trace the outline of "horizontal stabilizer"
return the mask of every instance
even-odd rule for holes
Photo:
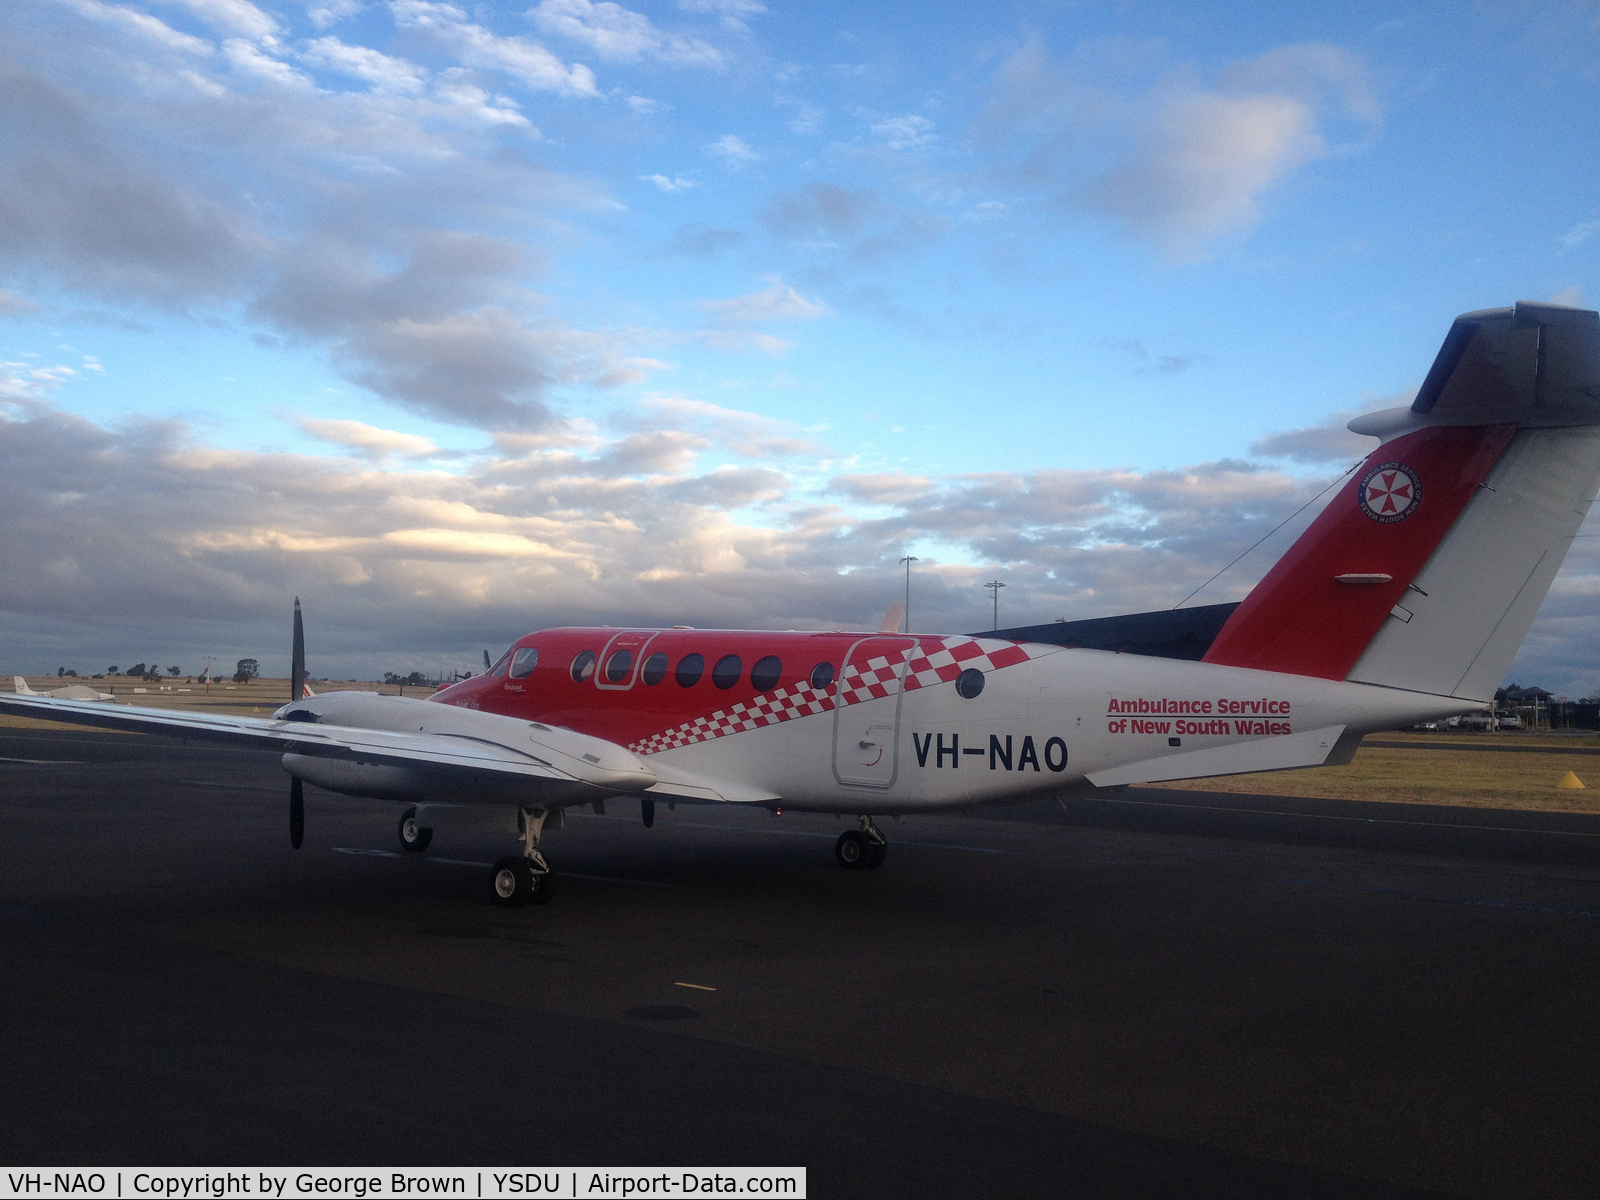
[[[1097,788],[1319,766],[1328,761],[1346,727],[1336,725],[1305,732],[1259,739],[1164,756],[1089,774],[1087,780]]]

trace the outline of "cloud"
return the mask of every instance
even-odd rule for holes
[[[419,93],[426,81],[427,72],[419,66],[366,47],[347,45],[334,36],[326,36],[307,43],[303,57],[309,62],[330,67],[352,77],[360,78],[382,91],[409,94]]]
[[[793,287],[773,278],[766,290],[728,299],[698,301],[695,306],[708,312],[720,323],[737,324],[808,319],[831,314],[831,310],[824,304],[804,298]]]
[[[679,193],[693,188],[698,185],[691,180],[660,174],[638,176],[640,181],[653,183],[659,190],[669,193]]]
[[[205,24],[219,31],[266,44],[275,44],[280,28],[275,19],[247,0],[164,0],[169,4],[184,8],[196,16]]]
[[[0,317],[9,316],[16,316],[43,310],[41,305],[15,292],[0,290]]]
[[[742,139],[730,133],[703,147],[706,153],[722,160],[729,169],[738,170],[761,159],[762,155]]]
[[[412,459],[427,459],[439,455],[439,448],[431,440],[423,437],[380,428],[353,420],[323,419],[304,417],[296,419],[297,426],[309,436],[345,447],[373,460],[381,460],[393,457]]]
[[[881,213],[881,206],[874,193],[827,183],[812,183],[788,194],[777,196],[762,216],[763,222],[778,236],[794,239],[815,239],[828,241],[853,237],[862,232],[869,220]]]
[[[1415,394],[1407,392],[1388,397],[1359,409],[1346,409],[1335,413],[1319,424],[1273,434],[1250,443],[1249,452],[1254,457],[1274,458],[1309,464],[1348,464],[1365,456],[1376,444],[1371,437],[1350,432],[1346,426],[1354,417],[1373,410],[1409,406]]]
[[[912,114],[880,120],[871,125],[870,130],[890,149],[895,151],[922,148],[938,140],[937,135],[933,134],[934,122],[919,115]]]
[[[592,434],[559,424],[538,435],[505,434],[454,471],[374,466],[358,457],[228,451],[209,446],[173,421],[102,427],[30,398],[0,406],[0,553],[0,629],[15,671],[118,661],[127,655],[259,657],[272,674],[286,670],[285,612],[293,594],[306,600],[314,673],[374,678],[404,655],[467,666],[533,627],[599,623],[750,628],[871,628],[903,587],[902,554],[919,547],[912,583],[919,629],[957,632],[988,627],[987,578],[1006,581],[1001,619],[1020,624],[1167,608],[1323,488],[1328,477],[1300,478],[1232,459],[1177,470],[993,472],[962,476],[832,473],[811,484],[824,452],[785,423],[685,396],[650,397],[622,429]],[[1597,555],[1580,543],[1530,637],[1531,662],[1563,665],[1536,678],[1576,696],[1600,688]],[[1198,596],[1197,603],[1240,597],[1312,516],[1311,512]],[[311,427],[366,454],[424,449],[385,430],[339,424]],[[711,445],[727,446],[755,461],[703,469],[697,459]]]
[[[700,39],[662,31],[645,15],[625,8],[608,0],[543,0],[527,14],[543,32],[586,44],[603,61],[629,63],[649,59],[676,66],[697,67],[718,67],[725,59],[719,50]]]
[[[1046,190],[1059,205],[1105,218],[1172,260],[1206,259],[1221,240],[1249,232],[1262,220],[1267,197],[1305,166],[1344,147],[1369,143],[1381,130],[1382,110],[1363,60],[1341,47],[1318,43],[1284,45],[1223,68],[1208,85],[1191,69],[1175,69],[1143,90],[1098,81],[1091,62],[1105,56],[1083,48],[1071,67],[1054,63],[1038,41],[1031,40],[999,65],[985,109],[974,123],[973,135],[987,150],[999,181]]]
[[[661,254],[707,259],[712,258],[743,243],[747,236],[739,230],[716,228],[695,224],[683,224],[677,229],[671,241],[662,249]]]
[[[308,7],[307,14],[314,27],[320,30],[356,15],[363,7],[361,0],[325,0],[321,3],[315,3]]]
[[[1281,177],[1326,154],[1325,142],[1316,130],[1314,114],[1303,102],[1286,95],[1229,96],[1203,93],[1174,99],[1152,121],[1137,152],[1077,190],[1078,200],[1087,210],[1110,218],[1178,260],[1203,257],[1217,237],[1256,225],[1262,193]]]
[[[1565,247],[1571,248],[1587,241],[1600,233],[1600,220],[1592,220],[1578,223],[1559,239]]]
[[[1211,356],[1202,353],[1194,352],[1183,354],[1164,354],[1152,355],[1141,340],[1108,339],[1103,340],[1104,345],[1129,357],[1134,363],[1134,373],[1138,375],[1174,375],[1183,373],[1199,365],[1210,364]]]
[[[677,0],[677,7],[682,11],[699,14],[707,14],[719,16],[723,25],[728,28],[743,31],[748,29],[747,18],[765,13],[769,9],[759,0]]]
[[[390,10],[398,27],[429,35],[456,55],[463,65],[502,72],[527,87],[569,96],[594,97],[599,95],[592,70],[581,64],[567,65],[540,44],[518,37],[502,37],[466,20],[466,12],[452,5],[421,0],[391,0]]]
[[[127,6],[101,3],[97,0],[61,0],[62,3],[86,19],[106,24],[167,50],[194,56],[210,55],[215,49],[210,43],[175,30],[158,19]]]

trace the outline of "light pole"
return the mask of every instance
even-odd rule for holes
[[[992,629],[998,629],[998,591],[1007,585],[995,579],[983,585],[986,589],[990,590],[993,598],[993,620]]]
[[[910,631],[909,612],[909,588],[910,564],[919,560],[914,556],[905,556],[899,562],[905,566],[905,608],[904,613],[905,631],[908,635]]]

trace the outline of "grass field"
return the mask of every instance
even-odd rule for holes
[[[1380,733],[1369,735],[1368,742],[1405,743],[1404,748],[1363,745],[1349,765],[1231,776],[1150,786],[1249,794],[1399,802],[1491,808],[1586,812],[1600,812],[1600,755],[1573,753],[1576,749],[1600,750],[1600,736],[1522,733],[1451,733],[1438,734]],[[1560,790],[1555,785],[1571,769],[1588,787],[1583,790]]]
[[[1600,750],[1600,736],[1510,732],[1417,734],[1395,732],[1370,735],[1368,741],[1403,744],[1399,746],[1363,746],[1349,765],[1242,775],[1151,785],[1188,790],[1552,811],[1600,812],[1600,756],[1572,752],[1583,749]],[[144,684],[129,679],[63,680],[52,677],[28,677],[29,685],[40,692],[67,682],[82,682],[114,693],[120,701],[151,707],[198,710],[248,716],[269,714],[288,700],[289,682],[284,679],[258,679],[248,684],[212,683],[209,695],[201,684]],[[321,682],[312,685],[318,691],[361,689],[396,694],[395,686],[371,683]],[[0,727],[71,728],[64,724],[0,714]],[[1558,790],[1555,785],[1569,769],[1590,787],[1584,790]],[[408,687],[404,694],[424,697],[428,688]],[[2,678],[0,689],[11,690],[10,677]]]

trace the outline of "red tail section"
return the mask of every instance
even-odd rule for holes
[[[1206,662],[1333,679],[1344,679],[1510,442],[1518,427],[1514,423],[1478,426],[1437,426],[1419,429],[1380,446],[1228,620],[1203,658]]]

